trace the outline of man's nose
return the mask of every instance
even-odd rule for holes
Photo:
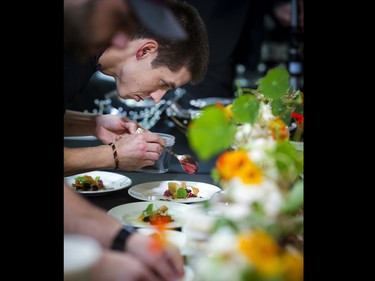
[[[167,90],[158,90],[149,95],[155,103],[156,103],[160,102],[164,95],[166,94]]]

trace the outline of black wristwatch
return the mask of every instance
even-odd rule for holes
[[[129,225],[123,225],[123,226],[119,231],[115,237],[112,243],[111,249],[113,250],[124,251],[124,249],[126,241],[131,234],[137,231],[133,226]]]

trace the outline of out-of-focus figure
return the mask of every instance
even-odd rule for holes
[[[187,34],[167,7],[167,1],[135,0],[64,0],[64,51],[78,59],[82,60],[104,48],[111,46],[122,48],[126,46],[129,34],[133,32],[135,27],[139,21],[148,28],[155,34],[165,38],[186,39]]]

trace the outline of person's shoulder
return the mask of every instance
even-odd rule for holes
[[[65,75],[76,77],[73,79],[76,80],[81,78],[85,81],[89,79],[96,71],[100,71],[101,67],[99,63],[99,57],[100,57],[102,53],[97,53],[89,57],[84,60],[77,60],[73,57],[66,53],[64,53],[64,71]]]

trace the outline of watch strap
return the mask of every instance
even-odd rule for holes
[[[123,225],[121,229],[119,230],[112,243],[111,248],[113,250],[124,251],[125,245],[126,242],[129,236],[137,230],[132,226],[128,225]]]

